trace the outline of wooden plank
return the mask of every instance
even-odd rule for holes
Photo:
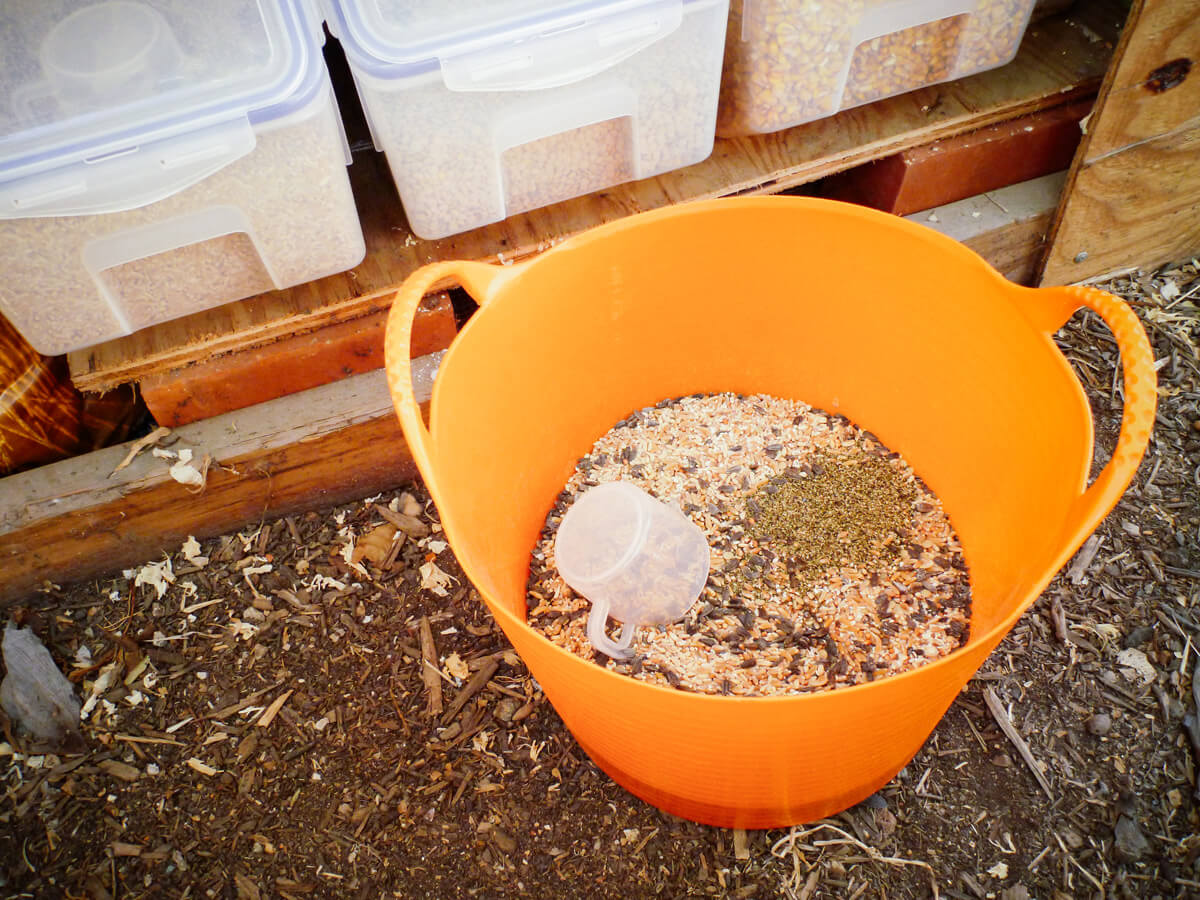
[[[1200,125],[1139,144],[1083,168],[1076,177],[1051,247],[1042,280],[1043,284],[1061,284],[1096,278],[1132,267],[1146,268],[1200,254]]]
[[[1093,279],[1121,269],[1153,266],[1200,252],[1200,0],[1135,0],[1112,66],[1103,84],[1089,127],[1070,172],[1065,198],[1057,216],[1041,277],[1042,284],[1054,284]]]
[[[962,242],[980,255],[1008,279],[1021,284],[1032,284],[1043,252],[1045,239],[1060,198],[1067,174],[1063,171],[907,216],[909,220],[925,225]]]
[[[903,216],[929,209],[1064,170],[1070,166],[1081,137],[1080,123],[1093,107],[1090,98],[1047,110],[948,139],[913,148],[826,179],[820,185],[820,196],[851,202]]]
[[[178,429],[172,449],[191,448],[197,464],[206,453],[214,458],[204,490],[196,494],[167,475],[168,463],[144,451],[125,470],[111,474],[127,453],[127,445],[110,448],[9,477],[0,482],[0,602],[16,601],[32,593],[43,581],[68,582],[99,576],[177,549],[189,534],[201,537],[217,535],[276,516],[356,499],[407,481],[417,474],[388,394],[382,369]],[[428,385],[418,396],[427,399]]]
[[[1200,0],[1159,0],[1141,4],[1119,58],[1113,61],[1111,84],[1104,107],[1092,118],[1086,159],[1091,162],[1122,148],[1174,132],[1200,121]]]
[[[170,372],[150,375],[139,383],[146,406],[159,424],[174,427],[240,409],[384,366],[383,337],[387,314],[385,310],[289,339],[191,364]],[[410,354],[414,358],[447,348],[457,332],[449,295],[440,292],[426,297],[414,322],[413,340]]]
[[[1016,60],[1006,67],[850,110],[830,118],[771,135],[718,141],[709,159],[685,169],[578,198],[447,239],[427,242],[411,236],[382,161],[375,153],[357,154],[351,174],[366,234],[368,253],[362,265],[347,273],[159,325],[131,336],[70,355],[72,377],[82,390],[98,391],[220,353],[235,351],[382,309],[395,286],[421,264],[440,259],[512,259],[533,254],[580,230],[635,213],[685,201],[740,194],[777,192],[905,149],[1094,95],[1103,75],[1123,16],[1119,0],[1094,0],[1068,16],[1053,16],[1030,27]]]

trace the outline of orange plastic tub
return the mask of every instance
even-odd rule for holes
[[[912,758],[975,670],[1124,492],[1139,462],[1153,423],[1156,393],[1150,346],[1134,314],[1121,300],[1088,287],[1030,289],[1010,284],[967,248],[922,226],[860,207],[803,198],[748,198],[696,203],[627,218],[582,234],[524,264],[502,267],[466,262],[437,263],[415,272],[395,298],[386,340],[388,378],[403,428],[457,558],[565,723],[595,763],[635,795],[673,814],[725,827],[762,828],[810,821],[853,805],[886,783]],[[615,422],[637,408],[681,394],[718,391],[767,392],[844,414],[905,456],[942,501],[961,538],[974,591],[969,643],[948,657],[906,674],[830,692],[771,698],[733,698],[676,692],[617,675],[554,646],[524,622],[528,560],[546,515],[580,455]],[[1088,488],[1094,428],[1081,387],[1050,337],[1082,304],[1101,314],[1119,342],[1124,368],[1125,413],[1116,454]],[[429,431],[412,396],[408,351],[413,313],[426,291],[459,283],[482,305],[445,356],[433,393]]]

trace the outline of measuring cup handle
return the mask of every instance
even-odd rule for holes
[[[632,655],[630,650],[636,631],[636,625],[624,622],[618,643],[613,641],[606,634],[606,626],[609,610],[609,603],[603,601],[593,601],[587,624],[587,637],[594,647],[612,658],[625,659]]]
[[[432,441],[413,391],[411,368],[411,338],[415,314],[423,298],[430,292],[458,286],[462,286],[481,307],[490,301],[501,284],[523,267],[519,265],[502,267],[478,262],[446,261],[424,266],[408,277],[394,296],[386,328],[384,345],[386,374],[391,395],[414,459],[437,503],[437,492]]]
[[[1036,292],[1046,295],[1061,316],[1055,315],[1047,324],[1058,323],[1047,333],[1053,333],[1082,305],[1098,314],[1113,334],[1118,346],[1123,370],[1124,408],[1118,441],[1111,458],[1093,482],[1077,499],[1069,515],[1064,547],[1069,558],[1116,504],[1134,476],[1147,446],[1155,419],[1157,390],[1152,347],[1143,327],[1130,306],[1121,299],[1098,289],[1084,286],[1041,288]]]

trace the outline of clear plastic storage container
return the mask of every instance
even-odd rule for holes
[[[223,0],[218,4],[170,0],[112,0],[90,4],[61,0],[18,0],[0,7],[0,273],[0,310],[38,351],[53,355],[101,342],[174,317],[350,268],[364,256],[364,245],[346,170],[348,149],[320,50],[321,24],[303,0]]]
[[[1015,56],[1036,0],[731,0],[717,132],[721,136],[767,133],[831,115],[837,111],[1007,64]]]
[[[385,153],[414,233],[435,239],[497,221],[510,215],[701,161],[712,151],[728,0],[592,0],[588,2],[535,2],[531,0],[330,0],[329,25],[346,49],[377,147]]]

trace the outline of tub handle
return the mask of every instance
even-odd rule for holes
[[[436,480],[433,476],[433,457],[432,438],[414,395],[411,370],[411,338],[415,315],[422,300],[429,293],[461,285],[482,308],[493,297],[498,287],[522,269],[523,265],[501,266],[486,263],[454,260],[429,264],[414,272],[403,284],[394,296],[385,334],[385,367],[390,392],[415,462],[436,502]]]
[[[1096,313],[1111,331],[1118,345],[1123,372],[1124,408],[1118,441],[1111,458],[1094,480],[1077,499],[1068,517],[1064,544],[1065,562],[1094,530],[1117,503],[1134,476],[1147,446],[1156,415],[1157,389],[1152,348],[1144,329],[1131,307],[1123,300],[1106,292],[1088,286],[1065,286],[1038,289],[1032,293],[1051,302],[1042,308],[1045,315],[1042,326],[1049,336],[1064,324],[1077,309],[1084,306]]]

